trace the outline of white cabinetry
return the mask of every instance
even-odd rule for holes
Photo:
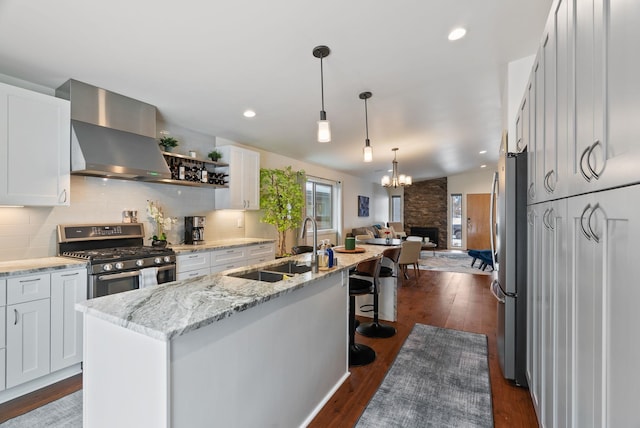
[[[0,83],[0,166],[0,205],[22,205],[45,206],[70,205],[70,106],[69,101]]]
[[[210,252],[206,251],[202,251],[198,252],[178,255],[176,258],[176,280],[182,280],[202,276],[210,273]]]
[[[6,349],[5,329],[6,315],[6,280],[0,278],[0,391],[5,389],[5,372]]]
[[[541,427],[599,427],[635,426],[638,420],[636,412],[640,374],[636,366],[640,356],[640,341],[635,340],[634,327],[640,324],[640,313],[636,308],[640,293],[635,281],[634,262],[635,247],[640,235],[640,177],[636,171],[640,158],[640,122],[632,115],[640,106],[640,61],[634,54],[634,41],[640,38],[640,2],[628,0],[555,0],[536,66],[542,64],[545,77],[544,108],[529,116],[529,126],[536,129],[535,138],[528,144],[542,144],[543,148],[530,148],[530,169],[528,275],[527,375],[532,397]],[[541,98],[532,99],[530,89],[524,94],[532,111]],[[527,125],[525,120],[521,125],[523,136]],[[545,138],[537,138],[541,128]],[[534,77],[533,87],[541,82]]]
[[[260,179],[260,154],[257,152],[234,146],[221,146],[216,148],[223,154],[222,160],[229,164],[228,171],[228,178],[229,184],[228,189],[216,189],[216,209],[235,209],[258,210],[260,207],[259,201]]]
[[[183,254],[177,256],[177,280],[180,280],[202,276],[240,267],[264,262],[275,258],[275,247],[273,243],[239,246],[231,248],[206,250],[193,253]]]
[[[86,269],[71,270],[51,273],[51,372],[82,362],[82,313],[75,310],[75,304],[87,300],[87,274]]]
[[[6,365],[7,369],[6,378],[6,387],[10,388],[20,384],[48,374],[50,369],[50,274],[43,274],[12,278],[7,279],[7,319],[6,334],[7,346]]]

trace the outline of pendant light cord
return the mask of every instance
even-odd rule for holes
[[[323,57],[321,54],[320,58],[321,62],[321,92],[322,108],[323,113],[325,109],[324,106],[324,98],[323,79]]]
[[[367,99],[365,98],[365,117],[366,135],[366,140],[367,144],[369,142],[368,131],[368,116],[367,103]]]

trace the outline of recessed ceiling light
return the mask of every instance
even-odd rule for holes
[[[251,118],[255,117],[256,115],[255,111],[251,110],[247,110],[243,112],[244,117]]]
[[[449,33],[448,38],[451,42],[452,41],[458,40],[465,36],[466,32],[466,29],[462,28],[456,28]]]
[[[479,167],[483,168],[486,168],[487,165],[482,165]]]
[[[487,150],[482,150],[478,153],[480,154],[484,154],[487,153]]]

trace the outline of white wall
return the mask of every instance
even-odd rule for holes
[[[447,205],[448,218],[447,223],[449,232],[448,235],[450,240],[451,230],[451,194],[462,194],[462,245],[461,249],[466,249],[466,195],[471,194],[491,193],[493,175],[497,167],[496,165],[489,165],[488,167],[480,170],[451,176],[447,177],[448,199]],[[450,242],[446,245],[450,248]]]

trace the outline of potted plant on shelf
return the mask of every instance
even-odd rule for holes
[[[216,162],[222,158],[222,153],[216,150],[212,150],[207,156],[214,162]]]
[[[175,138],[168,136],[162,136],[159,141],[159,145],[162,147],[165,152],[171,152],[173,148],[178,146],[179,142]]]
[[[277,256],[283,257],[289,254],[286,250],[286,242],[287,232],[298,227],[302,220],[305,201],[303,187],[305,179],[304,171],[293,171],[291,165],[283,169],[270,169],[260,168],[260,205],[263,212],[263,216],[260,221],[275,226],[278,234]]]

